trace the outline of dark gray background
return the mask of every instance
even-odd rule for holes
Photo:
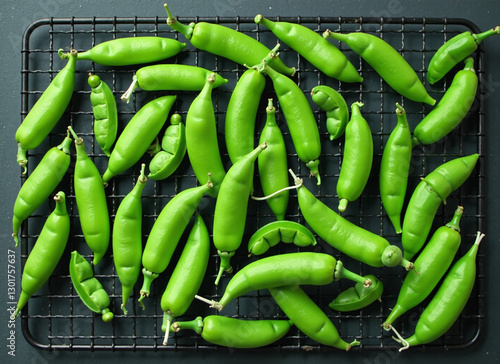
[[[332,353],[268,353],[264,356],[257,351],[250,353],[201,353],[171,352],[151,353],[142,352],[130,353],[96,352],[46,352],[35,349],[25,342],[18,320],[16,328],[16,354],[14,358],[7,355],[8,319],[7,307],[6,260],[7,251],[11,246],[11,212],[15,197],[20,185],[19,168],[14,161],[16,150],[14,135],[19,124],[21,105],[20,89],[21,85],[21,40],[24,29],[34,20],[51,17],[132,16],[165,16],[163,1],[143,0],[74,1],[70,0],[28,0],[7,1],[3,0],[0,6],[0,24],[3,41],[0,50],[2,65],[0,80],[1,117],[0,122],[0,154],[3,160],[0,176],[0,228],[2,243],[0,254],[1,265],[0,298],[1,311],[0,332],[0,358],[10,363],[61,363],[68,360],[78,360],[82,362],[136,362],[146,360],[153,362],[183,361],[187,363],[200,360],[206,363],[226,361],[243,363],[256,361],[293,362],[304,361],[350,363],[435,362],[450,362],[462,359],[468,362],[475,360],[485,363],[500,361],[498,301],[500,297],[496,280],[500,272],[496,257],[500,252],[500,235],[497,224],[498,216],[496,209],[500,201],[500,193],[496,184],[500,176],[498,165],[500,158],[498,146],[500,103],[500,37],[490,39],[485,42],[486,100],[486,128],[487,142],[485,156],[487,178],[486,193],[486,238],[482,247],[487,253],[486,270],[486,327],[480,340],[472,347],[462,351],[440,352],[407,352],[400,354],[396,352]],[[190,0],[170,0],[171,5],[177,16],[253,16],[260,13],[270,16],[333,16],[458,17],[468,19],[476,24],[483,30],[500,24],[500,2],[496,0],[476,2],[460,0],[448,1],[427,0],[407,2],[399,0],[363,1],[347,0],[307,2],[303,1],[219,0],[194,1]]]

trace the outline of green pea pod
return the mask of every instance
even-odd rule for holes
[[[63,59],[69,59],[64,68],[60,70],[42,94],[18,128],[15,134],[15,139],[18,144],[17,163],[24,168],[24,173],[28,172],[26,167],[27,161],[26,151],[37,148],[49,134],[60,119],[65,111],[71,99],[74,90],[75,78],[75,69],[77,52],[73,50],[65,55],[62,50],[59,50],[59,56]]]
[[[357,346],[361,343],[355,340],[349,343],[340,338],[338,330],[328,316],[322,310],[303,290],[300,286],[296,285],[288,286],[270,288],[269,290],[274,299],[285,314],[297,328],[310,338],[321,344],[338,348],[339,349],[348,351],[353,346]]]
[[[21,292],[14,315],[16,318],[31,297],[47,282],[60,260],[68,241],[70,229],[70,219],[67,210],[65,192],[59,191],[54,197],[56,204],[54,209],[45,222],[33,248],[28,257],[24,266],[21,283]]]
[[[436,214],[438,209],[441,205],[452,192],[456,190],[465,182],[472,172],[478,160],[478,154],[473,154],[468,156],[456,158],[442,164],[422,179],[413,192],[408,203],[403,222],[402,243],[405,259],[411,259],[423,247],[426,241]]]
[[[474,52],[482,41],[492,35],[500,33],[500,25],[494,28],[479,34],[473,34],[469,31],[466,31],[450,39],[441,46],[431,59],[428,66],[427,75],[427,79],[430,84],[434,84],[441,79],[456,65]]]
[[[329,305],[330,308],[337,311],[344,312],[359,310],[368,306],[376,300],[380,300],[383,290],[383,282],[371,274],[363,277],[372,281],[372,285],[368,287],[365,285],[357,282],[354,287],[351,287],[339,294]]]
[[[204,340],[213,344],[233,348],[257,348],[272,344],[285,336],[293,324],[287,320],[245,320],[217,315],[210,315],[203,318],[198,316],[194,321],[180,322],[176,322],[172,324],[172,331],[177,332],[183,329],[190,329],[201,335]]]
[[[270,50],[264,44],[242,32],[218,24],[214,24],[205,22],[191,23],[187,26],[178,22],[165,3],[165,8],[168,14],[167,23],[171,28],[183,34],[191,43],[194,47],[231,60],[241,65],[254,65],[258,64],[269,54]],[[287,67],[280,59],[276,59],[273,63],[272,67],[282,74],[295,75],[295,68]]]
[[[165,124],[169,112],[177,98],[174,94],[155,98],[139,109],[125,127],[120,135],[110,156],[108,166],[102,177],[103,184],[107,184],[111,178],[127,170],[140,160]]]
[[[177,55],[187,45],[176,40],[162,37],[143,36],[141,37],[128,37],[115,39],[97,44],[92,49],[78,54],[78,60],[89,60],[95,63],[108,66],[124,66],[148,63],[159,61]]]
[[[14,239],[16,247],[19,243],[18,235],[22,222],[34,213],[47,199],[64,177],[70,164],[70,148],[72,141],[68,134],[60,145],[53,147],[46,152],[42,159],[21,187],[14,203],[12,223],[13,227],[13,231],[12,235]]]
[[[287,152],[285,142],[281,131],[276,122],[275,114],[276,110],[271,99],[269,99],[266,111],[267,116],[266,123],[261,133],[259,140],[260,144],[267,143],[266,153],[260,154],[257,160],[258,164],[259,178],[265,199],[271,210],[275,215],[278,220],[283,220],[288,206],[289,196],[289,191],[286,189],[289,185],[289,180],[287,162]],[[251,197],[255,199],[259,198]]]
[[[201,285],[207,269],[210,253],[211,242],[207,227],[201,215],[195,214],[194,223],[180,257],[171,276],[161,299],[161,308],[164,313],[163,320],[162,329],[165,333],[163,345],[166,345],[170,331],[171,324],[175,318],[182,315],[187,311],[195,297]]]
[[[460,228],[459,224],[463,213],[463,208],[459,205],[451,221],[447,224],[438,228],[417,258],[414,263],[415,270],[408,273],[404,280],[400,290],[396,304],[383,324],[384,328],[389,329],[397,318],[409,310],[415,307],[428,297],[432,291],[437,285],[452,263],[460,245],[461,241]]]
[[[182,121],[182,117],[178,114],[173,114],[170,120],[171,125],[166,128],[161,144],[162,150],[155,154],[149,165],[150,172],[148,178],[155,180],[160,180],[165,179],[174,173],[182,162],[186,153],[186,140],[185,127]]]
[[[147,179],[144,173],[145,164],[142,164],[141,173],[132,191],[128,193],[120,203],[116,212],[113,225],[112,243],[113,257],[115,268],[122,287],[122,302],[121,307],[125,315],[127,314],[126,305],[140,274],[141,268],[142,244],[142,203],[141,198]]]
[[[316,68],[328,76],[344,82],[362,82],[363,79],[352,64],[340,50],[316,32],[300,24],[279,21],[275,22],[265,18],[260,14],[254,18],[255,24],[261,24],[268,28],[282,41],[293,49],[312,64]]]
[[[468,57],[465,61],[465,67],[456,74],[451,84],[443,96],[434,109],[428,114],[423,119],[414,129],[414,135],[413,144],[431,144],[440,140],[448,134],[461,123],[469,111],[475,99],[478,83],[478,79],[473,66],[474,62],[473,57]]]
[[[116,102],[113,93],[107,84],[101,80],[99,76],[89,74],[88,83],[91,88],[90,100],[92,105],[95,122],[94,123],[94,130],[95,138],[102,151],[109,157],[111,149],[116,139],[118,126],[118,116]]]
[[[327,29],[322,36],[326,37],[330,37],[339,41],[345,42],[350,48],[364,59],[381,77],[388,85],[401,95],[413,101],[422,102],[432,105],[436,102],[427,92],[424,86],[413,69],[398,51],[380,37],[361,32],[354,32],[346,34],[335,33]]]
[[[402,233],[401,222],[401,215],[405,200],[412,153],[412,138],[407,119],[405,110],[396,102],[397,125],[391,133],[384,147],[381,159],[379,181],[381,201],[388,216],[397,234]]]
[[[266,252],[270,248],[276,245],[280,242],[287,243],[292,243],[300,247],[311,246],[315,246],[317,242],[312,232],[303,225],[297,222],[286,220],[282,220],[269,223],[258,229],[250,238],[248,244],[248,250],[250,254],[256,255],[260,255]]]
[[[128,103],[134,90],[139,86],[142,90],[149,91],[201,91],[204,87],[206,78],[213,72],[201,67],[188,65],[176,64],[160,64],[156,65],[146,66],[138,69],[134,76],[131,84],[127,90],[120,98]],[[229,81],[216,73],[213,87],[219,87]]]
[[[206,79],[205,85],[202,90],[190,105],[186,118],[186,144],[188,157],[194,172],[198,180],[202,184],[206,184],[209,173],[214,187],[208,192],[210,196],[217,197],[221,183],[225,176],[226,172],[223,164],[218,142],[217,126],[212,99],[212,90],[215,79],[215,74],[211,73]]]
[[[93,312],[102,314],[102,320],[105,322],[111,322],[115,315],[109,310],[110,300],[109,296],[98,279],[94,277],[92,267],[88,261],[75,250],[71,254],[71,256],[69,268],[71,281],[77,293],[84,304]]]
[[[244,234],[248,204],[253,178],[255,161],[261,152],[267,148],[266,143],[260,145],[251,152],[237,161],[236,163],[231,166],[222,182],[215,206],[213,228],[213,241],[218,253],[220,257],[220,268],[215,283],[217,285],[224,271],[229,273],[233,271],[230,262],[230,258],[241,244]]]
[[[325,85],[314,86],[311,92],[313,102],[324,111],[326,111],[326,124],[327,130],[330,135],[330,141],[340,137],[344,134],[345,128],[349,120],[349,109],[343,96],[332,88]]]

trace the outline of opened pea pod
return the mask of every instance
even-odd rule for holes
[[[346,312],[358,310],[368,306],[376,300],[380,300],[384,289],[382,281],[373,275],[368,275],[363,277],[372,281],[372,285],[367,286],[359,282],[355,284],[355,286],[349,288],[339,294],[329,305],[331,309],[342,312]]]
[[[312,101],[326,113],[326,126],[331,140],[337,139],[343,135],[347,124],[349,120],[349,109],[345,100],[339,92],[328,86],[324,85],[318,85],[311,90]]]

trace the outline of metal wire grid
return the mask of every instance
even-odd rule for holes
[[[121,290],[110,251],[94,271],[110,295],[115,318],[111,324],[105,323],[85,307],[72,288],[68,273],[69,253],[76,249],[90,260],[91,256],[80,230],[72,180],[74,155],[72,151],[73,162],[59,189],[66,191],[68,208],[72,221],[72,233],[66,252],[48,284],[32,298],[22,313],[23,334],[34,347],[53,350],[228,350],[208,343],[192,332],[172,333],[167,346],[163,346],[162,315],[159,300],[190,228],[189,225],[169,268],[154,283],[144,311],[136,304],[142,277],[138,281],[134,297],[129,300],[128,316],[121,315],[119,306]],[[385,237],[392,243],[400,244],[384,212],[378,191],[378,169],[382,150],[395,123],[395,102],[400,102],[405,108],[412,128],[430,110],[428,106],[405,100],[390,89],[370,67],[342,43],[335,43],[351,60],[365,80],[362,84],[346,84],[326,77],[283,43],[280,50],[284,63],[297,68],[295,80],[307,96],[316,84],[327,84],[340,91],[348,103],[359,100],[365,104],[362,110],[372,129],[375,149],[375,157],[370,180],[361,198],[351,203],[344,216],[353,222]],[[184,41],[183,36],[170,30],[163,18],[136,18],[55,18],[39,20],[28,27],[23,38],[22,91],[22,118],[26,115],[36,99],[63,65],[57,57],[57,48],[72,48],[83,51],[105,40],[128,36],[154,35],[171,37]],[[363,31],[379,35],[401,52],[420,76],[430,93],[437,99],[446,91],[454,72],[442,82],[434,86],[427,85],[424,78],[427,63],[439,46],[454,35],[465,30],[478,31],[475,25],[463,19],[395,18],[310,18],[274,18],[299,23],[319,32],[329,29],[342,32]],[[328,308],[328,303],[342,290],[353,284],[342,281],[326,286],[304,288],[331,318],[346,341],[361,340],[361,346],[352,350],[376,350],[399,347],[380,326],[395,302],[404,273],[402,269],[372,268],[343,255],[320,240],[319,246],[303,250],[327,252],[342,260],[348,268],[361,274],[375,274],[384,282],[385,290],[382,301],[356,312],[338,313]],[[106,167],[107,159],[93,139],[93,120],[86,81],[88,72],[97,73],[111,88],[117,97],[121,129],[137,110],[149,100],[165,93],[150,93],[137,90],[129,105],[118,99],[132,79],[135,67],[104,67],[82,60],[77,67],[75,93],[66,113],[46,142],[28,155],[30,172],[49,147],[60,143],[70,123],[85,142],[87,152],[102,173]],[[484,66],[481,46],[475,55],[479,84],[477,99],[465,122],[442,141],[430,146],[415,148],[412,160],[407,198],[422,177],[444,161],[463,155],[477,152],[483,158],[484,132]],[[297,158],[276,99],[278,121],[288,146],[289,165],[320,199],[335,209],[338,203],[335,188],[342,160],[343,140],[329,142],[324,113],[312,104],[320,130],[323,150],[320,159],[321,187],[307,177],[309,172]],[[463,243],[457,258],[468,250],[477,230],[484,231],[484,168],[481,158],[470,179],[438,210],[433,229],[449,221],[458,203],[465,207],[462,228]],[[226,166],[230,165],[223,138],[225,110],[233,88],[245,68],[229,61],[195,49],[188,43],[186,50],[164,62],[190,64],[210,69],[229,79],[226,85],[213,90],[213,99],[220,135],[220,147]],[[483,248],[479,252],[477,282],[468,304],[455,326],[439,340],[422,348],[439,350],[469,346],[477,340],[484,322]],[[197,182],[186,158],[174,175],[161,182],[149,181],[143,193],[143,233],[145,238],[163,206],[181,190],[195,186]],[[266,290],[248,294],[232,302],[220,314],[247,319],[285,318]],[[236,270],[257,258],[248,258],[245,249],[246,240],[257,228],[275,219],[265,203],[250,200],[245,238],[241,248],[232,260]],[[271,47],[279,40],[264,27],[254,24],[251,18],[197,18],[178,18],[184,23],[205,21],[219,23],[246,33]],[[121,199],[132,189],[139,173],[139,164],[112,180],[107,190],[111,224]],[[23,224],[21,235],[22,266],[54,204],[49,201]],[[337,350],[317,344],[293,327],[286,337],[263,350]],[[211,299],[219,299],[230,276],[224,276],[218,288],[213,285],[218,269],[218,257],[214,249],[200,294]],[[426,302],[404,315],[396,325],[404,337],[410,335]],[[172,111],[185,117],[189,106],[196,93],[180,92]],[[216,313],[203,303],[195,301],[182,320]],[[275,97],[269,81],[263,96],[256,129],[256,140],[263,125],[267,98]],[[214,201],[206,196],[198,208],[211,231]],[[286,218],[304,223],[296,199],[296,193],[292,190]],[[268,254],[297,251],[297,247],[281,245],[273,248]],[[262,194],[255,176],[255,195]],[[151,159],[146,156],[140,161],[147,163]]]

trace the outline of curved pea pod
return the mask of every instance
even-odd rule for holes
[[[366,307],[375,301],[380,300],[384,289],[382,281],[372,275],[368,275],[364,277],[371,280],[373,284],[368,287],[365,285],[357,282],[354,287],[351,287],[339,294],[329,305],[331,309],[342,312],[346,312],[358,310]]]
[[[330,135],[330,141],[340,137],[344,134],[345,128],[349,120],[349,109],[345,100],[339,92],[328,86],[324,85],[318,85],[311,90],[311,94],[313,102],[324,111],[326,112],[326,124],[327,130]]]
[[[161,150],[154,155],[149,165],[150,172],[148,178],[155,180],[160,180],[165,179],[174,173],[182,162],[186,153],[186,138],[185,127],[179,114],[173,114],[170,120],[171,125],[166,128],[161,144]]]
[[[98,279],[94,277],[92,267],[88,261],[75,250],[71,254],[69,269],[71,281],[77,293],[85,305],[92,311],[96,313],[102,314],[102,320],[105,322],[111,322],[115,315],[109,310],[110,300],[109,296]]]
[[[433,84],[441,79],[456,65],[470,55],[477,49],[479,44],[485,39],[495,34],[500,34],[500,26],[498,26],[479,34],[473,34],[469,31],[466,31],[450,39],[440,47],[430,60],[427,72],[427,79],[430,84]]]
[[[194,321],[180,322],[175,322],[171,325],[172,331],[177,332],[183,329],[190,329],[201,335],[203,339],[210,343],[231,348],[257,348],[269,345],[283,338],[288,332],[293,324],[288,320],[247,320],[217,315],[210,315],[203,318],[198,316]]]
[[[92,105],[95,122],[94,123],[94,130],[95,138],[102,151],[109,157],[111,149],[116,139],[118,127],[118,116],[116,102],[114,95],[109,86],[96,75],[89,75],[88,83],[91,88],[90,100]]]
[[[280,242],[287,243],[292,243],[300,247],[315,246],[317,242],[312,232],[303,225],[297,222],[286,220],[281,220],[269,223],[258,229],[250,238],[248,244],[248,250],[250,254],[256,255],[260,255],[268,251],[268,249],[276,245]]]
[[[432,109],[414,129],[413,145],[424,144],[431,144],[440,140],[448,134],[460,124],[467,114],[474,102],[478,85],[478,78],[474,69],[474,58],[468,57],[465,61],[465,66],[463,70],[458,71],[449,87],[434,109]]]
[[[124,66],[148,63],[154,62],[175,56],[185,48],[186,44],[173,39],[161,37],[143,36],[145,37],[129,37],[110,40],[98,44],[89,50],[78,54],[77,60],[88,60],[102,65],[111,66]]]
[[[438,209],[441,205],[452,192],[456,190],[465,182],[472,172],[477,162],[479,154],[473,154],[468,156],[456,158],[442,164],[422,179],[413,192],[408,203],[403,222],[402,239],[402,244],[404,251],[404,258],[410,259],[423,247],[426,241],[436,214]]]
[[[134,76],[131,84],[125,93],[120,98],[128,103],[134,90],[138,87],[145,91],[201,91],[204,87],[206,78],[214,72],[201,67],[188,65],[176,64],[161,64],[157,65],[146,66],[138,69]],[[214,89],[228,82],[228,80],[215,73]]]

